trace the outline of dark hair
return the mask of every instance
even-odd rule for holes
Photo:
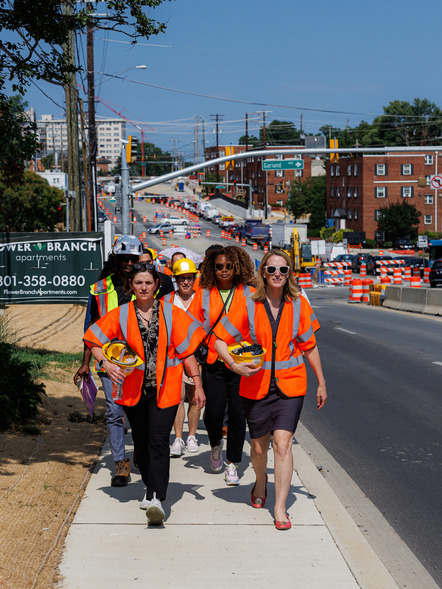
[[[132,281],[137,274],[141,272],[148,272],[151,274],[155,281],[158,281],[158,289],[161,284],[161,278],[160,274],[154,265],[146,262],[140,262],[133,265],[129,273],[125,290],[130,293],[129,281]]]
[[[171,261],[173,261],[174,256],[179,255],[183,256],[185,258],[187,257],[184,253],[180,251],[177,251],[173,253],[171,257]]]
[[[242,248],[235,246],[230,246],[222,247],[218,246],[207,253],[202,264],[201,271],[200,284],[201,288],[208,289],[217,286],[215,271],[215,261],[217,257],[223,255],[232,263],[234,272],[234,283],[236,286],[241,285],[254,285],[256,280],[254,265],[249,255]]]
[[[216,250],[218,251],[224,249],[224,246],[223,246],[219,244],[211,244],[205,251],[205,256]]]

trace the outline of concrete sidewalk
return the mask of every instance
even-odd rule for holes
[[[171,475],[167,501],[163,503],[166,513],[165,525],[157,528],[147,526],[145,512],[138,508],[144,493],[144,486],[137,471],[132,476],[132,482],[125,488],[110,487],[110,472],[112,461],[107,444],[88,485],[85,494],[69,532],[60,569],[62,578],[58,589],[145,588],[239,588],[290,587],[316,589],[398,588],[393,580],[301,447],[294,443],[295,470],[287,508],[293,525],[290,531],[277,531],[274,526],[272,510],[274,501],[273,452],[269,452],[269,499],[264,509],[253,509],[250,504],[250,494],[254,481],[254,474],[250,464],[248,443],[240,470],[241,486],[226,487],[223,474],[211,473],[209,466],[209,448],[205,431],[198,431],[201,452],[171,459]],[[315,503],[315,495],[321,494],[321,510],[331,512],[332,523],[329,530]],[[131,459],[131,437],[127,434],[126,439]]]

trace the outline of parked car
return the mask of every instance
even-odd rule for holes
[[[339,254],[334,260],[334,262],[349,262],[351,265],[354,255],[350,254]]]
[[[391,260],[394,258],[389,255],[370,255],[370,257],[366,260],[367,274],[373,274],[375,275],[380,274],[380,264],[375,263],[384,260]],[[393,265],[388,265],[388,273],[393,273]]]
[[[370,254],[364,253],[366,254],[356,254],[353,258],[351,262],[352,266],[352,271],[356,273],[360,273],[360,269],[361,263],[365,263],[368,258],[369,258]]]
[[[213,223],[219,225],[221,219],[221,215],[215,215],[210,219],[212,222]]]
[[[442,286],[442,259],[438,259],[433,262],[429,275],[430,285],[431,288]]]
[[[424,274],[424,268],[428,267],[429,264],[427,259],[423,258],[415,257],[406,256],[408,257],[402,257],[400,258],[404,260],[404,267],[409,267],[413,270],[415,268],[419,268],[421,277],[422,278]]]
[[[411,239],[407,238],[402,238],[395,240],[393,244],[393,249],[414,249],[415,245]]]
[[[165,232],[174,231],[174,226],[169,223],[162,222],[158,223],[157,223],[148,229],[147,231],[152,234],[159,234],[162,229]]]

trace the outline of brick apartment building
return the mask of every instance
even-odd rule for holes
[[[337,229],[344,228],[365,232],[368,239],[379,239],[377,222],[381,209],[390,205],[401,202],[405,199],[422,213],[418,232],[423,235],[425,231],[440,231],[442,227],[442,191],[435,191],[430,184],[430,177],[440,171],[442,162],[436,162],[436,152],[405,152],[393,154],[367,155],[349,157],[340,157],[338,162],[326,161],[326,213],[329,224]]]
[[[249,196],[249,190],[247,186],[240,186],[251,182],[253,187],[252,195],[254,207],[264,208],[266,202],[273,208],[285,208],[291,186],[296,178],[307,178],[312,176],[325,175],[324,163],[322,160],[300,155],[282,154],[268,158],[254,155],[250,149],[250,156],[241,160],[233,161],[231,165],[219,164],[219,172],[220,185],[226,185],[226,191],[234,195],[244,197],[248,202]],[[266,159],[304,159],[304,170],[282,170],[262,171],[262,162]],[[245,145],[231,145],[206,148],[205,160],[208,160],[232,154],[245,153]],[[217,165],[207,168],[209,173],[217,173]],[[276,150],[278,146],[270,146],[266,150]],[[292,146],[304,150],[305,146]],[[234,182],[238,185],[225,184]],[[231,151],[226,154],[226,149]],[[285,145],[283,149],[288,149]]]

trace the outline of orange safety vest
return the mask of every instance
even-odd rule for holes
[[[196,292],[194,298],[189,306],[188,311],[195,319],[201,323],[203,328],[207,334],[210,330],[211,326],[216,322],[223,308],[224,303],[217,287],[206,289],[199,288]],[[235,286],[234,296],[230,299],[229,308],[227,311],[227,315],[247,296],[255,292],[255,287],[244,285]],[[214,348],[215,338],[211,336],[208,343],[209,349],[207,363],[212,364],[217,360],[218,355]]]
[[[311,317],[313,313],[309,304],[305,297],[300,296],[297,300],[287,299],[284,304],[277,332],[275,354],[275,379],[280,390],[288,397],[305,396],[307,388],[307,376],[302,352],[314,348],[316,341]],[[273,342],[271,325],[263,303],[253,301],[248,297],[219,322],[215,329],[215,335],[229,344],[245,340],[260,344],[266,350],[263,368],[253,376],[241,378],[240,389],[240,395],[247,398],[257,400],[264,398],[269,390],[271,375]]]
[[[174,305],[160,300],[159,323],[156,372],[157,388],[157,403],[160,408],[169,407],[180,403],[183,369],[182,360],[193,353],[203,338],[205,334],[200,325],[181,309]],[[136,405],[140,399],[144,377],[145,361],[144,348],[133,301],[110,311],[90,327],[85,334],[84,341],[89,347],[97,346],[101,347],[113,339],[125,340],[129,346],[143,360],[143,364],[134,369],[132,373],[125,378],[123,384],[123,395],[118,404],[129,406]]]

